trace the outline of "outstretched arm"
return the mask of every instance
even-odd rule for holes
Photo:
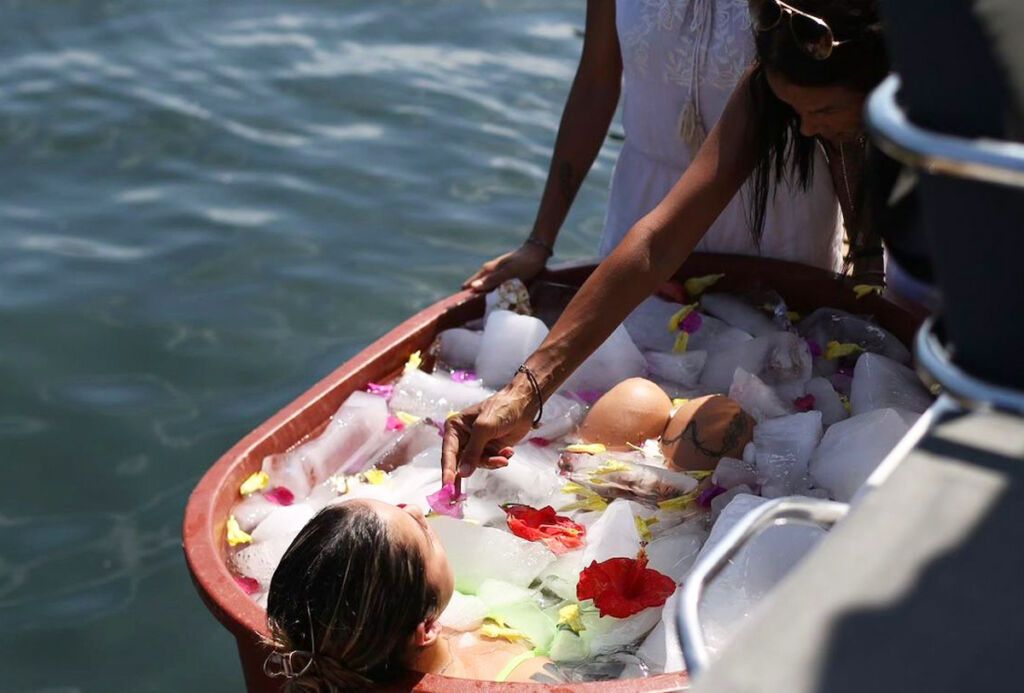
[[[600,150],[617,106],[621,88],[622,64],[615,23],[615,0],[588,0],[584,41],[580,62],[564,109],[555,144],[547,180],[530,237],[539,243],[528,244],[485,263],[462,285],[475,291],[488,291],[509,278],[530,279],[542,270],[550,253],[545,247],[553,248],[557,235],[583,180]]]
[[[630,312],[676,271],[752,171],[754,154],[750,142],[750,104],[746,77],[738,85],[718,122],[684,174],[657,208],[638,221],[611,255],[602,262],[572,300],[537,351],[525,363],[535,373],[544,397],[549,397],[582,362],[599,347]],[[442,459],[445,482],[454,481],[457,470],[464,477],[476,466],[497,467],[496,451],[517,442],[526,434],[538,404],[526,375],[519,374],[503,389],[483,402],[447,419]]]

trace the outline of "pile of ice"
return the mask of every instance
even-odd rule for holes
[[[679,590],[662,603],[622,617],[604,614],[594,598],[581,598],[580,577],[590,567],[634,560],[681,586],[695,560],[748,511],[772,497],[802,495],[848,501],[932,399],[908,367],[909,353],[895,337],[867,318],[824,307],[799,320],[772,291],[753,298],[712,291],[689,308],[653,297],[640,306],[545,405],[541,426],[518,445],[507,469],[478,472],[465,481],[462,519],[431,515],[455,571],[457,592],[441,620],[447,628],[521,640],[560,663],[583,662],[574,669],[578,677],[588,677],[587,663],[627,651],[640,658],[620,667],[623,676],[683,670],[673,618]],[[425,370],[417,352],[396,382],[375,384],[349,396],[318,437],[262,461],[261,471],[246,480],[228,526],[230,562],[241,587],[263,606],[272,573],[293,537],[318,510],[332,503],[364,497],[431,508],[428,497],[441,487],[440,432],[447,415],[484,399],[508,381],[549,332],[538,318],[491,306],[481,329],[455,328],[442,332],[431,349],[432,373]],[[629,454],[577,447],[576,430],[594,400],[622,380],[649,376],[676,399],[728,393],[758,422],[741,459],[723,458],[712,473],[684,473],[665,468],[656,440]],[[720,646],[780,578],[821,538],[822,531],[779,527],[747,547],[709,590],[701,612],[710,644]],[[579,546],[554,547],[512,534],[505,505],[551,508],[581,529]]]

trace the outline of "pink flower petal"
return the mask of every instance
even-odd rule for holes
[[[474,381],[478,378],[473,371],[463,370],[455,370],[451,376],[454,381],[462,383]]]
[[[809,394],[804,396],[795,398],[793,402],[798,411],[805,412],[812,410],[815,404],[815,398],[813,394]]]
[[[386,430],[391,431],[400,431],[404,429],[405,425],[399,418],[393,415],[389,415],[386,422]]]
[[[253,578],[245,576],[233,576],[236,582],[246,595],[250,596],[259,592],[260,586],[257,580]]]
[[[527,440],[528,443],[537,447],[546,447],[550,446],[551,442],[549,439],[543,437],[534,437]]]
[[[685,333],[692,334],[698,331],[702,325],[702,317],[696,311],[692,311],[683,318],[680,324],[680,327]]]
[[[462,503],[466,498],[465,494],[459,494],[454,484],[450,483],[444,485],[439,491],[426,497],[426,499],[431,509],[436,513],[459,519],[463,519],[463,510]]]
[[[264,493],[264,496],[273,503],[282,506],[288,506],[293,504],[295,499],[293,493],[288,489],[284,487],[276,487]]]
[[[395,386],[390,384],[379,384],[370,382],[366,385],[366,391],[372,394],[381,396],[389,400],[392,396],[394,392]]]
[[[711,500],[719,495],[726,492],[727,489],[716,484],[713,483],[706,487],[699,495],[697,499],[697,504],[705,508],[710,507]]]
[[[805,339],[806,343],[813,357],[821,357],[824,353],[821,345],[812,339]]]
[[[604,391],[598,390],[585,390],[576,392],[574,395],[588,405],[592,405],[604,395]]]

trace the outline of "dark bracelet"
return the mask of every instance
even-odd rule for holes
[[[539,385],[535,375],[529,367],[524,364],[518,368],[517,373],[524,373],[527,377],[534,391],[538,404],[538,411],[532,423],[532,428],[536,429],[539,427],[543,412],[543,399]]]
[[[542,248],[547,252],[547,256],[550,257],[553,255],[553,245],[535,237],[531,236],[524,241],[524,245],[533,245]]]

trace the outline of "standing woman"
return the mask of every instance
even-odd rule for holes
[[[498,452],[524,437],[539,407],[636,307],[677,270],[747,180],[753,183],[751,206],[755,232],[772,197],[771,178],[787,175],[806,182],[814,170],[815,153],[822,146],[830,155],[827,168],[844,209],[852,213],[858,190],[865,140],[860,116],[867,93],[887,74],[888,64],[875,0],[750,0],[750,20],[754,26],[757,58],[732,95],[722,115],[692,163],[664,199],[650,213],[641,218],[581,288],[543,342],[507,386],[488,399],[447,419],[442,459],[445,483],[471,473],[476,466],[499,467],[506,462]],[[881,261],[872,252],[873,229],[863,228],[855,221],[852,226],[851,252],[867,261]]]
[[[588,0],[585,35],[580,63],[565,106],[543,195],[530,235],[521,247],[485,263],[463,286],[484,292],[511,278],[530,279],[543,269],[573,200],[604,141],[621,93],[623,100],[622,120],[626,135],[613,175],[600,253],[605,258],[634,224],[662,200],[692,161],[755,55],[746,0]],[[695,248],[701,251],[763,255],[839,270],[842,238],[832,181],[825,171],[824,152],[814,152],[819,173],[803,182],[784,180],[767,200],[756,234],[750,213],[753,190],[746,186],[728,205]]]

